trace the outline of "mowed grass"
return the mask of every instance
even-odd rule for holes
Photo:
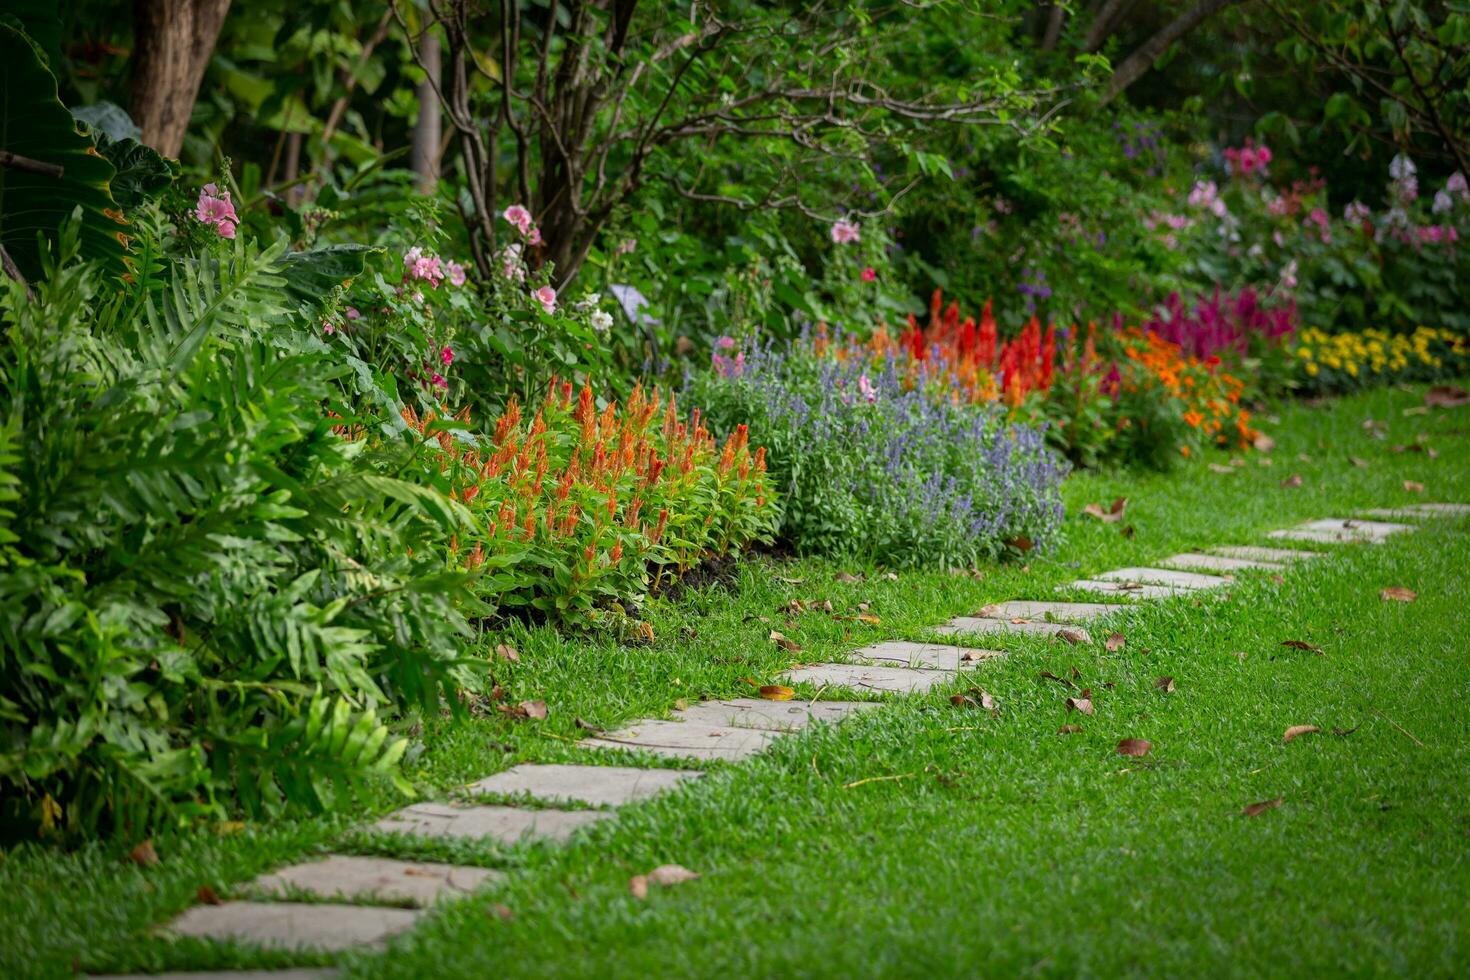
[[[1033,640],[958,640],[1009,651],[932,695],[895,698],[881,710],[780,740],[767,754],[737,765],[710,764],[706,780],[624,811],[567,846],[418,843],[352,830],[344,818],[157,835],[161,864],[142,870],[125,862],[126,842],[66,852],[27,845],[0,863],[0,974],[22,976],[88,971],[329,963],[329,958],[157,939],[148,930],[194,902],[201,884],[224,894],[257,873],[328,847],[463,861],[516,871],[505,884],[441,909],[383,956],[356,954],[338,959],[356,976],[636,976],[1043,973],[1459,973],[1470,942],[1470,793],[1469,520],[1434,521],[1383,546],[1321,546],[1336,557],[1271,575],[1243,574],[1227,596],[1143,604],[1081,646]],[[1416,411],[1423,389],[1386,390],[1318,406],[1284,405],[1268,467],[1256,453],[1226,475],[1197,462],[1168,475],[1086,474],[1069,479],[1067,541],[1052,554],[966,576],[881,571],[818,561],[748,561],[735,582],[648,604],[658,640],[648,647],[519,628],[492,640],[515,644],[520,661],[486,660],[509,700],[546,699],[547,720],[428,719],[412,770],[424,796],[435,797],[519,761],[580,759],[578,720],[601,727],[667,713],[679,698],[744,695],[791,663],[838,659],[874,640],[936,638],[929,628],[994,600],[1049,597],[1066,580],[1216,544],[1267,543],[1264,532],[1299,521],[1427,500],[1470,502],[1470,409]],[[700,871],[702,880],[635,900],[627,878],[668,861]],[[1066,712],[1070,687],[1038,675],[1074,676],[1093,692],[1094,716]],[[1125,520],[1112,526],[1079,516],[1083,504],[1128,497]],[[949,694],[979,685],[998,701],[995,714],[950,704]],[[1119,738],[1147,738],[1153,750],[1142,759],[1116,755]],[[785,613],[792,599],[831,600],[834,612]],[[1388,585],[1420,593],[1411,605],[1379,599]],[[1311,724],[1323,731],[1283,743],[1286,727]],[[774,628],[802,645],[794,654],[768,641]],[[1245,805],[1281,798],[1281,805],[1249,818]],[[1109,653],[1102,640],[1115,627],[1127,645]],[[486,913],[495,903],[512,909],[510,921]],[[860,603],[881,622],[856,622]],[[1321,652],[1280,646],[1301,639]]]

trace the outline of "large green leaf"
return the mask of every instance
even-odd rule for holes
[[[121,272],[127,241],[126,220],[108,188],[116,169],[78,128],[76,121],[59,99],[56,79],[46,67],[41,49],[12,22],[0,21],[0,149],[40,162],[63,167],[61,178],[0,165],[0,241],[27,278],[41,275],[37,233],[53,239],[61,222],[80,205],[83,217],[80,239],[81,254],[88,257],[109,259]]]
[[[357,244],[337,244],[309,250],[287,253],[282,259],[278,270],[285,280],[288,292],[296,302],[317,306],[327,299],[336,287],[361,275],[367,255],[383,251],[380,247]]]
[[[132,209],[163,193],[178,175],[179,169],[177,162],[166,158],[150,147],[132,138],[114,140],[100,133],[97,138],[97,148],[114,165],[116,172],[110,183],[111,196],[125,209]]]

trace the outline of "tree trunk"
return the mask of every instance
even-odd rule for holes
[[[1102,104],[1106,104],[1149,71],[1156,60],[1166,52],[1169,46],[1197,27],[1216,12],[1242,0],[1201,0],[1196,5],[1161,29],[1120,63],[1115,69],[1111,80],[1103,95]]]
[[[438,174],[439,154],[441,142],[441,108],[437,87],[440,81],[440,44],[437,34],[431,30],[424,33],[419,42],[419,61],[426,74],[426,79],[417,86],[418,117],[414,131],[411,155],[411,167],[419,176],[419,190],[425,194],[431,194],[435,190]]]
[[[198,89],[232,0],[133,0],[134,38],[132,57],[132,92],[129,111],[142,133],[142,141],[168,157],[178,157]]]
[[[1121,12],[1125,0],[1104,0],[1101,6],[1094,14],[1084,41],[1083,48],[1086,53],[1094,53],[1099,50],[1110,35]]]
[[[1051,6],[1045,32],[1041,45],[1042,51],[1051,51],[1055,49],[1059,40],[1065,21],[1066,8],[1060,3],[1056,3]]]

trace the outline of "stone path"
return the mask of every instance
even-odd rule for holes
[[[228,902],[193,907],[165,927],[169,934],[292,949],[339,950],[379,947],[411,928],[440,901],[458,899],[506,878],[505,873],[483,868],[330,853],[257,877]],[[648,719],[586,738],[578,745],[592,753],[640,753],[671,760],[739,760],[762,751],[777,739],[811,724],[834,723],[882,704],[871,698],[929,691],[1006,651],[895,639],[855,650],[851,662],[792,666],[783,679],[816,691],[810,699],[780,701],[751,698],[705,701],[675,712],[672,719]],[[708,778],[704,771],[619,764],[521,764],[465,786],[465,803],[425,802],[407,806],[378,820],[375,830],[421,838],[455,837],[515,844],[531,840],[562,841],[591,825],[616,818],[616,808]],[[935,633],[994,639],[1023,635],[1073,643],[1092,642],[1085,624],[1128,614],[1139,602],[1214,591],[1230,586],[1236,573],[1277,572],[1293,563],[1324,558],[1328,552],[1244,544],[1170,556],[1153,567],[1126,567],[1066,584],[1060,588],[1096,593],[1117,602],[1075,602],[1016,599],[984,607],[977,615],[957,617],[934,629]],[[1392,534],[1412,532],[1419,521],[1470,514],[1470,504],[1423,504],[1364,512],[1368,519],[1325,518],[1267,534],[1277,541],[1335,545],[1384,542]],[[314,980],[335,975],[330,969],[163,974],[176,978]],[[829,690],[868,700],[821,700]]]

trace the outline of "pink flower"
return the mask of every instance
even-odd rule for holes
[[[543,241],[539,227],[532,227],[528,235],[527,243],[533,246],[542,244]]]
[[[532,228],[533,218],[529,210],[519,204],[515,204],[506,208],[502,215],[507,222],[514,226],[525,236]]]
[[[421,246],[415,246],[404,254],[404,264],[406,268],[405,279],[410,278],[427,282],[435,289],[444,276],[441,258],[425,253]]]
[[[361,318],[361,313],[355,307],[349,306],[345,310],[345,315],[348,320],[356,320]]]
[[[466,268],[463,264],[451,261],[446,264],[447,273],[448,279],[453,286],[459,287],[464,285],[466,281]]]
[[[637,246],[637,238],[630,238],[620,243],[615,250],[616,254],[629,254],[636,250]]]
[[[726,335],[722,335],[716,340],[715,345],[718,349],[725,350],[731,349],[736,346],[736,342],[734,338]]]
[[[212,225],[219,236],[228,239],[233,239],[239,220],[232,203],[229,190],[221,192],[214,183],[208,183],[201,188],[194,214],[197,220],[205,224]]]
[[[865,267],[861,273],[861,277],[864,282],[872,282],[876,280],[877,276],[876,271],[871,267]]]
[[[442,390],[447,389],[448,385],[447,380],[435,372],[431,377],[430,381],[433,386]]]
[[[832,226],[830,232],[833,243],[844,244],[860,241],[860,231],[857,224],[844,219],[836,221]]]
[[[455,356],[453,350],[448,346],[444,346],[440,352],[440,357],[442,364],[446,367],[452,365]]]
[[[877,391],[866,374],[859,376],[858,383],[859,392],[866,401],[871,404],[875,402],[877,398]]]
[[[334,325],[330,320],[322,319],[323,332],[328,335],[332,335],[337,331]]]
[[[541,305],[545,313],[550,314],[555,311],[557,295],[555,290],[547,284],[531,292],[532,299]]]

